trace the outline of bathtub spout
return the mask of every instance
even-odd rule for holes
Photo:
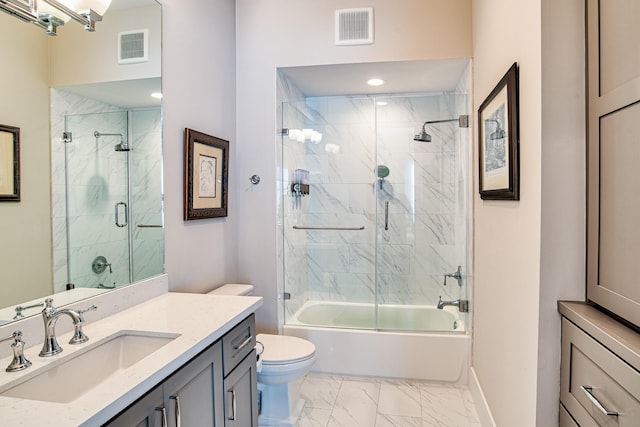
[[[459,299],[452,301],[443,301],[440,295],[437,305],[437,309],[442,309],[446,306],[457,306],[460,313],[461,312],[468,312],[468,300],[463,300]]]

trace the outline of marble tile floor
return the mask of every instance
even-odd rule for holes
[[[472,398],[467,387],[463,385],[451,385],[419,381],[334,376],[311,373],[302,379],[300,394],[306,401],[305,408],[296,427],[481,427]]]

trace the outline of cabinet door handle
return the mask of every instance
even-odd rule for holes
[[[580,387],[587,396],[592,403],[605,415],[610,416],[619,416],[618,412],[614,412],[606,410],[604,407],[592,393],[592,387],[590,386],[582,386]]]
[[[162,415],[162,421],[161,426],[164,427],[168,427],[166,413],[166,409],[163,407],[156,407],[155,410],[157,411],[161,411]]]
[[[181,421],[180,400],[178,395],[174,396],[170,396],[169,398],[173,400],[175,400],[176,404],[175,405],[175,423],[176,427],[181,427]]]
[[[230,402],[228,406],[229,407],[230,405],[231,409],[231,411],[230,418],[228,415],[227,420],[233,421],[236,420],[236,397],[235,390],[229,390],[227,393],[228,398],[228,402],[230,398]]]

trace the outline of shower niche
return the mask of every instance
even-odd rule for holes
[[[283,133],[277,144],[281,185],[279,212],[282,228],[279,253],[282,269],[279,273],[280,286],[287,298],[283,300],[284,324],[298,321],[305,305],[331,302],[339,306],[331,317],[343,319],[358,311],[366,314],[351,326],[341,320],[340,328],[413,331],[464,331],[467,313],[456,312],[454,321],[431,326],[427,323],[398,320],[401,312],[413,314],[431,309],[438,316],[438,301],[468,300],[471,265],[470,254],[471,225],[472,131],[469,127],[470,100],[468,88],[469,68],[462,67],[457,84],[438,90],[419,93],[306,96],[295,90],[299,81],[293,82],[284,74],[280,75],[281,129],[312,129],[322,135],[321,141],[300,140]],[[293,190],[295,169],[309,170],[310,195],[296,198]],[[460,264],[462,268],[459,282],[443,283],[443,275],[457,270]],[[399,308],[387,319],[388,308]]]

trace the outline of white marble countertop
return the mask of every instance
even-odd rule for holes
[[[0,393],[12,387],[15,383],[37,375],[50,364],[121,330],[132,330],[180,334],[180,336],[130,367],[114,374],[99,385],[71,403],[66,404],[13,398],[0,396],[0,419],[2,425],[15,426],[55,425],[62,426],[99,425],[107,421],[214,342],[220,338],[234,326],[262,305],[262,298],[258,297],[167,293],[93,323],[88,322],[83,329],[90,338],[89,342],[78,345],[68,345],[71,333],[60,334],[57,338],[64,351],[54,357],[44,358],[37,356],[42,344],[33,345],[25,350],[25,355],[33,364],[29,369],[14,373],[6,373],[3,368],[10,363],[11,357],[0,359]],[[65,317],[58,321],[63,322],[70,320]]]

